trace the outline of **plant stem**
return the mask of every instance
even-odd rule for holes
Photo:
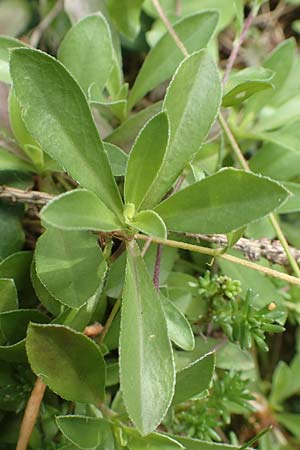
[[[17,445],[16,450],[26,450],[39,412],[41,403],[46,389],[46,386],[43,381],[39,378],[37,378],[29,399],[27,403],[20,429],[18,441]]]
[[[155,264],[154,271],[153,282],[156,289],[159,289],[160,285],[160,272],[161,262],[163,247],[161,244],[158,244],[157,249]]]
[[[54,5],[54,6],[49,12],[42,20],[33,32],[30,39],[30,45],[33,47],[37,47],[38,44],[43,34],[52,22],[63,9],[64,4],[64,0],[57,0],[57,1]]]
[[[225,70],[222,81],[223,85],[225,85],[229,77],[231,71],[233,67],[240,50],[241,47],[245,39],[249,29],[251,26],[256,15],[257,11],[253,9],[249,14],[245,22],[244,23],[243,28],[239,37],[239,38],[234,45],[229,57]]]
[[[160,18],[165,25],[170,35],[171,35],[177,46],[185,57],[189,57],[189,53],[188,51],[173,27],[165,13],[159,1],[160,0],[152,0],[152,2],[160,17]]]
[[[151,242],[168,246],[171,247],[186,250],[208,255],[214,257],[220,258],[239,265],[258,271],[267,275],[268,276],[280,279],[289,283],[300,286],[300,279],[282,272],[262,266],[258,264],[233,256],[228,254],[220,253],[220,251],[209,248],[172,240],[155,238],[153,237]],[[145,241],[149,238],[144,235],[140,234],[136,234],[135,238]]]
[[[118,312],[121,305],[121,297],[119,297],[116,301],[105,324],[102,332],[100,336],[99,343],[102,344],[106,335],[107,334],[114,319]]]

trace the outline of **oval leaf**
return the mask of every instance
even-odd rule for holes
[[[156,212],[152,211],[142,211],[136,215],[132,220],[127,222],[127,224],[151,236],[157,237],[162,239],[166,239],[167,235],[167,231],[166,226],[162,219]]]
[[[154,182],[163,160],[167,148],[169,136],[169,126],[168,117],[164,111],[155,116],[147,123],[138,136],[130,153],[127,168],[125,182],[125,197],[126,203],[130,203],[134,204],[137,210],[145,199]],[[140,170],[143,166],[146,170]],[[155,152],[154,149],[154,141],[155,143]]]
[[[172,76],[176,68],[183,58],[181,51],[177,46],[170,34],[167,31],[162,37],[157,44],[148,54],[130,93],[129,100],[129,110],[149,91]],[[174,29],[187,49],[190,53],[199,50],[207,45],[214,33],[217,25],[219,16],[216,11],[206,11],[200,13],[191,15],[180,20],[174,25]]]
[[[113,52],[112,41],[109,27],[104,17],[99,13],[87,16],[71,28],[65,36],[58,50],[58,59],[68,68],[87,96],[90,89],[92,85],[96,98],[101,98],[103,89],[112,69],[113,61]]]
[[[112,231],[122,229],[122,225],[112,211],[108,209],[104,203],[92,192],[83,189],[79,189],[62,194],[57,197],[46,205],[41,212],[41,217],[44,222],[52,226],[66,230],[83,230]]]
[[[103,258],[102,253],[97,243],[97,237],[87,232],[67,231],[56,229],[49,229],[39,238],[35,254],[36,269],[38,277],[47,289],[58,301],[72,308],[79,308],[90,299],[101,286],[106,270],[106,264]]]
[[[56,416],[56,422],[59,429],[66,438],[81,449],[91,449],[97,447],[101,443],[103,430],[102,430],[104,422],[103,419],[83,416]]]
[[[269,179],[245,171],[229,168],[223,170],[196,183],[168,198],[155,209],[163,219],[169,230],[196,233],[226,233],[241,227],[270,213],[283,204],[289,196],[288,191],[279,184]]]
[[[128,414],[141,434],[148,434],[158,426],[165,414],[172,400],[175,377],[175,372],[172,351],[167,331],[167,326],[157,292],[148,273],[136,243],[132,242],[128,245],[127,266],[122,307],[120,343],[120,369],[121,389]]]
[[[34,373],[41,378],[48,387],[60,396],[67,400],[98,405],[104,398],[105,378],[106,374],[105,363],[102,355],[99,349],[95,343],[85,336],[66,327],[58,325],[42,325],[30,324],[28,328],[26,347],[29,362]]]
[[[173,399],[172,404],[173,405],[187,401],[209,388],[210,383],[212,379],[215,367],[215,353],[211,353],[202,357],[193,363],[176,374],[176,384],[175,391]]]
[[[167,298],[161,294],[160,297],[167,323],[168,333],[170,338],[176,345],[184,350],[189,351],[193,351],[195,344],[194,335],[190,324],[183,314],[181,312],[175,305],[174,303]]]
[[[215,119],[219,110],[221,99],[221,84],[217,68],[211,56],[205,51],[200,51],[185,59],[179,66],[167,91],[163,107],[168,115],[170,126],[170,138],[168,148],[162,165],[152,188],[148,193],[147,200],[142,204],[143,209],[150,209],[159,202],[185,167],[199,150]]]
[[[18,102],[23,111],[23,117],[26,127],[32,135],[46,152],[54,159],[77,181],[84,187],[92,191],[113,211],[121,217],[122,203],[121,198],[113,177],[105,150],[92,117],[91,112],[84,94],[74,79],[60,62],[40,51],[28,49],[17,49],[12,51],[10,63],[10,69]]]

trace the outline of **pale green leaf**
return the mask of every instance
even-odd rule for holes
[[[225,233],[241,227],[270,213],[283,204],[289,196],[288,191],[272,180],[245,171],[227,168],[190,186],[168,198],[155,208],[166,224],[168,229],[175,231],[198,233]]]
[[[2,0],[0,3],[0,29],[2,33],[13,36],[17,36],[21,34],[27,27],[31,20],[32,13],[30,4],[25,0]]]
[[[65,36],[58,50],[58,58],[72,74],[87,96],[91,87],[94,93],[93,98],[101,100],[104,87],[112,69],[113,61],[113,50],[111,34],[107,21],[101,13],[91,15],[87,16],[73,26]]]
[[[172,405],[175,405],[191,399],[192,398],[198,395],[203,391],[209,388],[213,375],[215,367],[215,353],[211,353],[201,357],[190,365],[177,373],[176,376],[176,385]]]
[[[97,241],[97,236],[94,236],[88,232],[80,231],[67,231],[51,228],[46,231],[38,240],[35,256],[36,268],[37,274],[41,281],[50,293],[60,302],[72,308],[78,309],[92,297],[101,285],[106,271],[106,265]]]
[[[30,162],[12,153],[5,149],[0,147],[0,170],[3,171],[13,171],[11,170],[26,172],[30,172],[34,171],[33,167]]]
[[[92,449],[96,447],[101,443],[102,439],[102,431],[104,420],[100,418],[95,418],[91,417],[81,416],[71,415],[73,416],[60,416],[56,417],[56,422],[59,429],[65,437],[75,445],[81,449]]]
[[[152,118],[140,132],[130,153],[127,168],[125,182],[125,202],[134,204],[137,211],[143,202],[147,202],[147,195],[154,183],[158,172],[162,164],[168,143],[169,135],[169,125],[168,118],[165,112],[162,112]]]
[[[120,230],[123,226],[112,211],[108,209],[104,203],[92,192],[84,189],[77,189],[63,194],[57,197],[46,205],[41,212],[41,218],[46,224],[66,230],[84,230],[109,231]]]
[[[151,118],[161,111],[162,107],[162,103],[161,101],[151,105],[144,109],[136,113],[129,116],[119,127],[112,131],[110,135],[106,139],[107,142],[114,144],[122,148],[124,151],[129,152],[136,138],[140,131]]]
[[[108,8],[110,16],[119,31],[125,35],[128,39],[132,40],[136,37],[139,32],[140,28],[140,18],[141,8],[144,0],[124,0],[121,2],[118,0],[108,0]]]
[[[22,109],[24,122],[28,130],[46,152],[58,162],[77,181],[84,187],[92,191],[113,211],[121,216],[122,203],[118,189],[112,175],[107,156],[92,117],[91,112],[84,94],[76,82],[61,64],[53,58],[37,50],[25,49],[17,49],[12,52],[10,63],[10,69],[18,102]]]
[[[170,138],[168,148],[162,165],[157,176],[156,180],[148,194],[146,203],[141,206],[146,209],[150,209],[161,200],[185,167],[200,149],[203,142],[217,116],[221,99],[221,84],[217,68],[212,58],[207,52],[203,50],[193,54],[182,62],[176,72],[167,91],[163,107],[168,115],[170,126]]]
[[[128,156],[122,149],[115,145],[107,142],[104,142],[104,147],[107,154],[112,171],[114,176],[124,176],[126,172],[126,168],[128,159]]]
[[[172,351],[168,335],[166,323],[158,294],[148,273],[136,244],[132,241],[128,246],[128,254],[126,276],[123,296],[120,343],[120,368],[121,388],[126,408],[130,417],[140,433],[144,435],[149,433],[157,427],[163,418],[171,402],[174,390],[175,372]]]
[[[4,278],[0,279],[0,312],[3,312],[17,309],[18,307],[18,299],[17,290],[13,279],[2,279]]]
[[[106,375],[105,363],[100,350],[94,342],[82,334],[63,326],[57,325],[42,325],[30,324],[28,328],[26,345],[26,349],[30,365],[35,374],[52,390],[60,396],[67,400],[98,405],[104,398],[105,377]]]
[[[278,212],[281,213],[288,213],[299,212],[300,210],[300,184],[296,183],[286,182],[282,185],[292,194],[287,201],[283,206],[279,208]]]
[[[184,57],[171,36],[167,31],[155,46],[148,54],[130,93],[128,107],[130,109],[149,91],[172,76],[178,65]],[[206,12],[197,13],[179,20],[174,26],[175,30],[182,42],[190,53],[199,50],[207,45],[214,33],[217,25],[219,16],[217,11],[204,11]]]
[[[181,436],[173,436],[171,437],[180,443],[184,446],[185,450],[240,450],[240,446],[234,446],[232,445],[219,443],[211,442],[204,441]]]
[[[165,316],[166,318],[169,337],[176,345],[184,350],[188,351],[192,351],[195,345],[194,335],[190,324],[183,314],[181,312],[175,305],[175,304],[163,295],[161,293],[160,297]]]
[[[164,222],[160,216],[154,211],[148,210],[142,211],[135,215],[133,219],[125,221],[129,226],[141,231],[151,236],[160,238],[165,240],[167,236],[167,231],[166,226]]]

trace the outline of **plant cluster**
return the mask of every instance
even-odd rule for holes
[[[299,68],[300,62],[295,38],[284,39],[284,32],[297,34],[297,19],[285,27],[277,18],[297,11],[298,1],[228,0],[40,0],[1,0],[0,9],[0,448],[4,450],[86,449],[103,450],[237,450],[258,446],[260,450],[285,450],[299,447],[299,292],[300,280],[299,255],[300,171],[299,146],[300,98]],[[270,40],[270,24],[276,23],[277,31]]]

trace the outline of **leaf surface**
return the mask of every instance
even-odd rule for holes
[[[221,100],[221,84],[217,68],[212,58],[206,51],[202,50],[193,54],[184,60],[177,69],[166,94],[163,106],[168,115],[170,127],[170,136],[169,143],[164,160],[156,179],[143,205],[143,209],[150,209],[160,201],[186,166],[200,149],[203,142],[217,116]]]
[[[12,52],[10,63],[10,68],[16,94],[18,101],[23,112],[23,117],[26,127],[42,148],[64,168],[79,184],[95,193],[115,214],[121,216],[122,204],[121,198],[110,168],[107,156],[92,117],[91,111],[83,92],[74,79],[60,62],[40,51],[28,49],[17,49]]]
[[[63,194],[57,197],[46,205],[41,212],[41,217],[44,222],[52,226],[67,230],[84,230],[107,231],[112,231],[121,229],[122,225],[115,215],[93,192],[82,189],[77,189]]]
[[[100,350],[93,341],[82,334],[60,325],[43,325],[29,324],[27,335],[26,349],[30,365],[35,374],[40,377],[49,388],[66,400],[90,403],[97,405],[104,399],[104,394],[106,370],[104,360]]]
[[[36,270],[39,278],[50,293],[60,302],[72,308],[78,309],[92,297],[102,284],[106,269],[106,265],[101,251],[97,243],[97,237],[92,235],[88,232],[78,231],[67,231],[51,228],[46,231],[39,239],[35,254]]]
[[[270,213],[283,204],[289,196],[288,191],[279,184],[269,179],[245,171],[229,168],[223,170],[196,183],[170,197],[155,208],[166,224],[168,229],[175,231],[198,233],[226,233],[241,227]]]
[[[74,416],[60,416],[56,417],[56,422],[59,429],[66,438],[70,441],[76,446],[82,449],[91,449],[97,447],[101,443],[102,437],[102,431],[103,419],[83,416]]]
[[[170,404],[173,394],[175,377],[174,362],[165,319],[158,295],[151,279],[136,244],[133,242],[128,245],[128,253],[126,275],[123,297],[120,342],[120,368],[121,388],[125,404],[130,417],[141,434],[147,435],[156,428],[164,416]]]
[[[149,91],[172,76],[178,65],[184,57],[172,38],[167,31],[159,41],[154,48],[150,50],[140,71],[129,96],[129,110]],[[189,53],[199,50],[207,45],[214,33],[217,25],[219,16],[216,11],[206,11],[183,18],[173,25],[176,32],[187,49]]]
[[[101,13],[87,16],[75,24],[67,33],[62,41],[58,50],[58,58],[72,74],[87,96],[91,87],[96,98],[102,98],[102,92],[112,69],[113,61],[113,52],[112,39],[107,21]]]

